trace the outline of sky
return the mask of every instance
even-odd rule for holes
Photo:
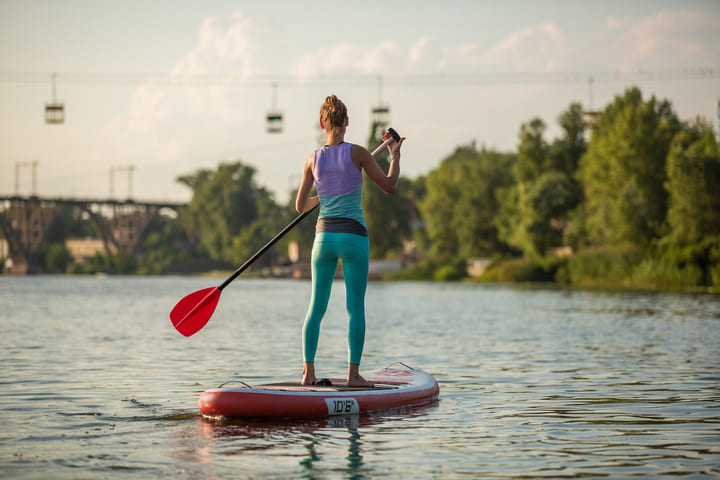
[[[390,108],[389,123],[405,137],[401,166],[403,176],[414,178],[434,170],[459,146],[471,143],[503,151],[515,151],[521,124],[539,116],[547,125],[548,142],[560,135],[557,117],[575,101],[590,109],[601,109],[631,86],[639,86],[644,96],[669,100],[683,121],[701,116],[718,128],[720,81],[720,3],[716,0],[502,1],[296,1],[70,0],[0,0],[0,196],[14,194],[53,197],[186,202],[192,193],[175,179],[202,169],[215,169],[220,162],[240,161],[257,169],[256,180],[284,204],[299,181],[303,162],[320,142],[318,111],[325,96],[336,93],[348,106],[350,123],[345,140],[365,145],[373,108],[382,103]],[[44,106],[53,99],[52,74],[56,73],[56,100],[65,104],[65,123],[57,125],[44,124]],[[276,110],[283,114],[282,134],[266,133],[266,114]]]

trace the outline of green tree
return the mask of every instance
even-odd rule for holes
[[[571,222],[572,212],[582,200],[582,193],[579,183],[573,178],[578,162],[586,147],[581,105],[572,103],[567,111],[560,115],[558,120],[564,134],[549,145],[544,138],[546,126],[539,117],[522,125],[519,134],[518,158],[512,169],[515,183],[500,193],[501,211],[496,221],[501,239],[521,249],[527,258],[544,256],[550,248],[562,245]]]
[[[464,258],[488,256],[507,247],[499,240],[494,220],[499,207],[498,190],[512,183],[511,168],[514,160],[514,156],[484,149],[478,152],[474,143],[466,146],[459,147],[449,156],[444,159],[439,167],[429,173],[425,182],[426,194],[419,204],[419,209],[426,226],[426,230],[431,246],[431,256],[449,261],[457,257]]]
[[[510,245],[518,247],[527,255],[537,255],[536,245],[541,244],[534,237],[544,236],[545,230],[540,218],[532,210],[531,189],[546,168],[548,158],[549,146],[543,137],[546,129],[545,123],[540,118],[536,118],[521,125],[517,158],[512,167],[514,182],[500,192],[501,205],[499,214],[495,222],[499,231],[500,238]]]
[[[283,241],[279,242],[278,247],[287,251],[290,242],[297,242],[299,249],[301,262],[306,262],[310,260],[310,254],[313,245],[316,225],[319,209],[316,210],[310,214],[292,230],[287,235]],[[285,209],[285,224],[289,224],[298,215],[295,206],[298,189],[294,189],[291,193]],[[314,188],[310,195],[313,196],[317,194]]]
[[[581,198],[581,193],[576,183],[565,173],[555,170],[551,170],[541,175],[536,182],[534,182],[525,196],[521,211],[523,212],[521,227],[521,244],[525,253],[531,256],[544,256],[550,248],[562,245],[564,233],[570,221],[570,213],[578,204]]]
[[[260,247],[276,233],[276,228],[282,221],[280,210],[275,203],[270,192],[256,184],[254,179],[255,169],[240,162],[221,163],[215,171],[205,169],[176,179],[192,189],[194,195],[188,206],[179,212],[179,218],[185,228],[199,245],[212,259],[235,264],[245,260],[247,255]],[[272,255],[267,255],[259,264],[268,262]]]
[[[554,141],[550,147],[549,154],[549,169],[560,171],[571,177],[577,172],[579,162],[582,156],[587,151],[586,131],[582,105],[578,103],[572,103],[566,111],[562,113],[558,119],[558,123],[562,129],[563,135]]]
[[[546,125],[541,119],[537,118],[522,124],[519,135],[519,143],[517,159],[513,166],[513,174],[518,185],[526,187],[533,183],[549,167],[548,162],[550,147],[544,139],[544,134],[546,130]]]
[[[165,215],[156,215],[150,222],[146,229],[140,250],[141,254],[139,262],[138,273],[143,274],[161,274],[166,272],[167,267],[173,264],[188,263],[196,256],[194,250],[191,246],[188,238],[178,219]]]
[[[409,203],[410,218],[409,225],[411,233],[411,239],[414,243],[414,247],[415,251],[421,254],[428,252],[430,247],[430,243],[424,221],[420,209],[420,203],[425,196],[427,191],[426,182],[426,177],[422,175],[412,180],[401,179],[401,188]]]
[[[281,230],[287,225],[284,223],[285,217],[269,192],[262,187],[259,192],[256,204],[257,218],[233,236],[232,241],[232,253],[230,260],[235,266],[244,262],[269,241]],[[270,265],[277,258],[284,255],[287,250],[287,239],[276,245],[257,261],[256,266]]]
[[[123,274],[130,274],[135,272],[137,268],[137,262],[133,255],[121,251],[111,254],[105,254],[97,253],[88,259],[84,265],[76,264],[70,268],[71,273],[100,273]]]
[[[61,210],[53,220],[47,232],[43,241],[42,251],[40,256],[44,271],[56,273],[61,273],[66,271],[68,267],[73,261],[72,256],[66,246],[66,240],[70,238],[81,238],[94,236],[95,232],[91,222],[87,219],[79,208],[72,207],[68,207]]]
[[[581,160],[579,177],[584,185],[586,200],[585,207],[588,242],[595,245],[628,243],[643,247],[663,235],[665,231],[668,195],[664,185],[667,178],[666,160],[672,138],[680,130],[680,123],[667,101],[658,101],[653,97],[644,102],[639,88],[631,88],[605,108],[598,126],[593,132],[587,151]]]
[[[668,178],[666,184],[670,197],[670,204],[668,218],[671,229],[671,236],[680,243],[687,244],[696,243],[707,237],[720,234],[720,150],[711,126],[701,121],[698,121],[678,134],[673,141],[667,164]]]
[[[695,285],[720,285],[720,187],[720,150],[711,126],[703,121],[699,120],[685,128],[674,138],[667,161],[668,179],[666,185],[669,195],[668,221],[671,231],[662,244],[665,264],[669,264],[674,278],[680,278]]]
[[[72,257],[65,243],[54,243],[47,246],[44,253],[44,259],[45,257],[44,265],[45,271],[56,273],[64,273],[72,262]]]

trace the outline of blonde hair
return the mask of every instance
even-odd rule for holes
[[[343,102],[334,95],[326,97],[326,98],[320,109],[320,119],[326,130],[344,127],[347,116],[347,109]]]

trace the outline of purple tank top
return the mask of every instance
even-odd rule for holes
[[[318,194],[322,196],[342,196],[356,191],[363,181],[362,171],[356,167],[352,161],[351,154],[352,143],[344,143],[337,145],[321,147],[315,151],[313,169],[313,173]]]

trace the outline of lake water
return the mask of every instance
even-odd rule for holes
[[[311,285],[306,281],[239,279],[225,289],[209,325],[188,339],[174,331],[167,312],[183,295],[222,281],[207,278],[129,277],[0,276],[0,476],[4,478],[71,479],[124,478],[309,478],[313,479],[414,478],[566,478],[596,476],[615,478],[720,478],[720,297],[709,295],[591,292],[505,286],[422,283],[370,283],[367,298],[368,325],[363,369],[371,370],[398,361],[432,372],[441,386],[440,400],[431,406],[360,416],[285,422],[212,421],[199,416],[196,399],[203,390],[237,378],[249,383],[301,378],[300,331]],[[319,376],[344,375],[346,364],[344,287],[337,283],[322,327],[317,364]]]

